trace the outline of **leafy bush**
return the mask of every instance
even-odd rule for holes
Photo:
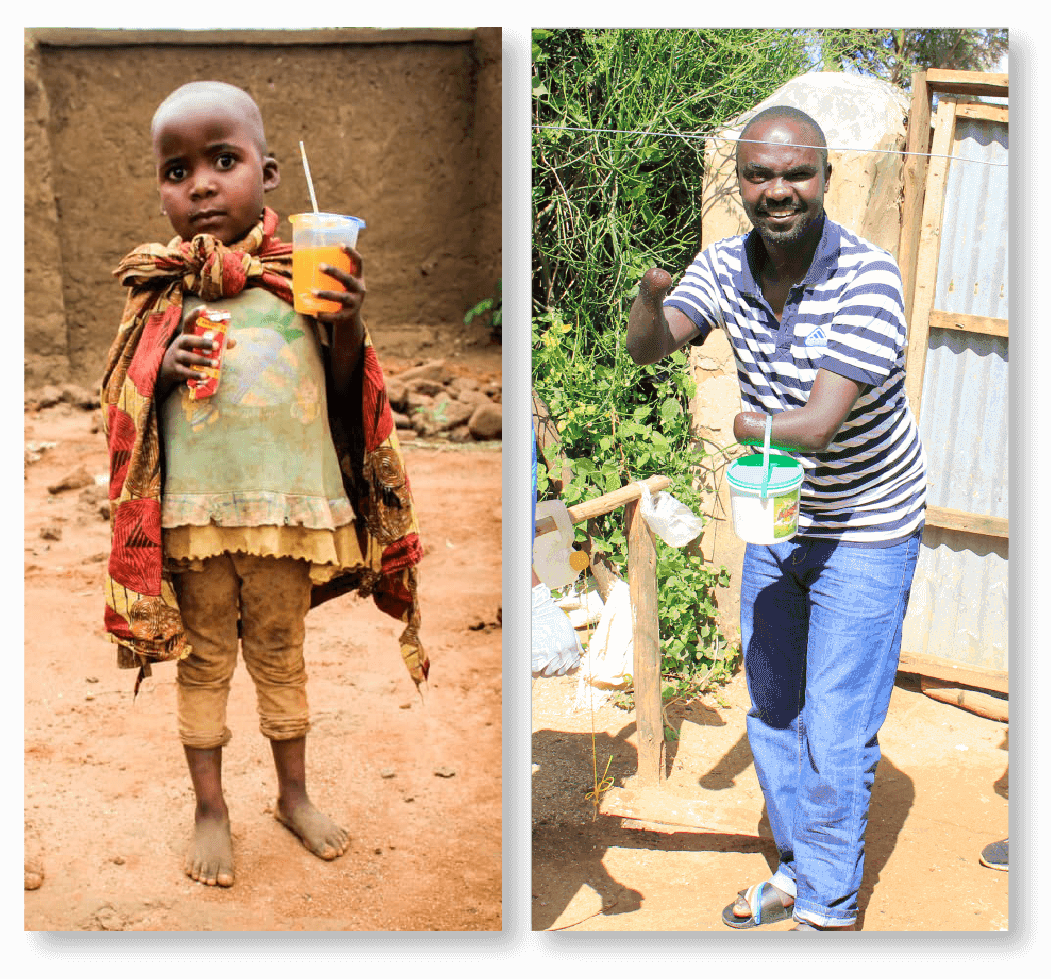
[[[699,514],[705,503],[695,486],[699,450],[691,445],[688,401],[695,391],[684,350],[653,366],[635,366],[623,345],[627,317],[642,274],[655,265],[678,274],[700,249],[704,140],[689,137],[715,128],[755,105],[808,66],[804,42],[797,32],[757,30],[538,30],[533,32],[533,329],[533,386],[552,410],[573,477],[560,496],[568,506],[656,474],[669,476],[673,495]],[[727,646],[715,626],[714,587],[729,581],[725,570],[706,567],[703,560],[657,540],[660,634],[664,672],[684,677],[709,671]],[[619,511],[600,521],[599,546],[626,576],[626,545]],[[538,485],[542,499],[548,490],[547,473],[539,466]]]

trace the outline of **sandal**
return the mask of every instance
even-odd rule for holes
[[[725,925],[737,929],[748,929],[787,920],[792,916],[792,906],[786,907],[782,904],[780,892],[768,881],[753,886],[738,893],[738,898],[743,898],[750,910],[749,917],[739,916],[734,913],[735,901],[722,910],[722,920]]]
[[[1008,837],[1003,840],[989,844],[982,850],[979,861],[982,866],[997,870],[1008,871],[1009,859],[1009,846]]]
[[[847,925],[834,925],[822,926],[816,925],[811,922],[801,919],[797,919],[796,926],[789,930],[794,931],[853,931],[857,930],[856,925],[853,921]]]

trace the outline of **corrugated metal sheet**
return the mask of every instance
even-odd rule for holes
[[[928,504],[983,515],[1008,517],[1008,342],[1005,338],[936,328],[930,332],[921,401],[919,425],[928,461]],[[996,670],[1007,670],[1008,541],[930,526],[926,529],[904,629],[904,650]],[[934,306],[936,310],[1008,319],[1008,168],[953,161],[947,179]],[[954,155],[968,159],[1007,162],[1007,124],[957,117]]]
[[[934,305],[938,310],[1004,318],[1008,317],[1008,167],[952,161],[948,172]],[[1007,163],[1007,126],[1002,123],[957,117],[953,156],[999,164]]]
[[[1007,540],[985,537],[928,526],[925,531],[903,631],[902,648],[914,653],[939,657],[958,664],[1000,670],[1008,670],[1008,575]]]
[[[932,330],[926,360],[920,412],[920,432],[928,462],[928,504],[984,515],[1008,517],[1008,344],[1005,338],[940,329]]]

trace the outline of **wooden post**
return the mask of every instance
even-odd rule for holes
[[[638,746],[638,776],[641,786],[659,785],[663,781],[665,767],[656,573],[656,552],[653,534],[638,509],[640,503],[636,500],[625,504],[625,535],[628,540],[629,589],[634,613],[634,683]]]

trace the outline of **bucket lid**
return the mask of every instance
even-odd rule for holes
[[[795,489],[801,484],[804,474],[802,465],[791,457],[771,454],[768,493],[781,493]],[[762,484],[764,475],[763,458],[761,454],[753,454],[734,461],[727,470],[727,478],[734,487],[748,491],[759,490]]]

